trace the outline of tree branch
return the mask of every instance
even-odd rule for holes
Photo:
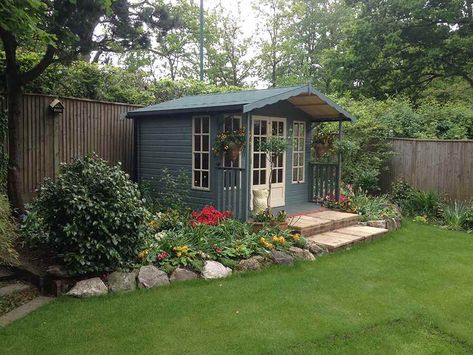
[[[54,56],[56,49],[52,45],[48,45],[45,53],[42,59],[31,69],[24,73],[20,74],[19,80],[21,85],[23,85],[34,80],[41,75],[44,71],[54,60]]]

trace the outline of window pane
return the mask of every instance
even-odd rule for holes
[[[253,157],[253,162],[254,168],[259,168],[260,166],[259,161],[260,159],[259,154],[254,154]]]
[[[293,182],[297,182],[298,181],[298,177],[297,172],[298,174],[298,170],[297,168],[293,168],[293,178],[292,176]]]
[[[204,133],[208,133],[209,131],[209,117],[203,117],[202,120],[202,132]]]
[[[264,169],[262,172],[261,170],[260,177],[260,184],[264,185],[265,183],[266,185],[266,172]]]
[[[300,136],[303,137],[305,136],[305,124],[301,123],[300,126]]]
[[[194,150],[196,151],[200,151],[201,149],[201,136],[199,135],[195,135],[194,138]]]
[[[228,116],[225,117],[224,129],[226,132],[227,130],[227,132],[232,130],[232,118]]]
[[[195,117],[194,120],[194,129],[195,133],[200,133],[201,131],[201,118],[199,117]]]
[[[258,185],[259,183],[258,179],[259,173],[259,172],[260,171],[256,170],[254,171],[253,172],[253,185]]]
[[[200,175],[200,171],[195,171],[193,172],[194,176],[194,186],[197,187],[201,187],[200,181],[201,183]]]
[[[209,168],[209,154],[207,153],[203,153],[202,156],[202,169],[208,170]]]
[[[277,127],[278,123],[276,122],[272,122],[272,135],[275,136],[277,135]]]
[[[261,121],[261,135],[266,135],[267,133],[267,121],[263,121],[265,120]]]
[[[254,134],[256,135],[260,135],[260,129],[261,125],[259,120],[255,120],[254,123]]]
[[[201,154],[199,153],[194,153],[194,168],[196,169],[200,169],[201,167]]]
[[[254,151],[259,151],[260,143],[260,138],[256,137],[254,137],[253,141]]]
[[[277,181],[277,170],[273,170],[271,176],[271,181],[272,183],[276,183]]]
[[[264,154],[260,154],[260,167],[262,168],[266,168],[267,159],[266,158],[266,154],[262,153]]]
[[[297,153],[293,153],[293,160],[292,165],[295,166],[297,165],[298,157]]]
[[[283,169],[278,169],[278,176],[277,181],[278,183],[282,183],[283,181]]]
[[[303,168],[301,168],[303,167],[299,168],[299,181],[303,181],[304,179],[303,172]]]
[[[298,150],[300,151],[304,151],[304,141],[303,139],[299,139],[299,143]]]
[[[207,188],[209,187],[209,176],[207,171],[203,171],[205,172],[202,172],[202,187]]]
[[[203,137],[202,135],[202,151],[208,152],[209,150],[209,137],[208,135],[204,135]]]
[[[293,129],[294,131],[293,133],[295,137],[298,136],[299,136],[299,125],[298,123],[294,123]]]
[[[241,119],[239,118],[234,118],[233,121],[233,130],[237,130],[240,129],[240,125]]]
[[[279,136],[283,136],[284,134],[284,124],[283,122],[279,122],[278,126],[279,130],[278,128],[278,134]]]

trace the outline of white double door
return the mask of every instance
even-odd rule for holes
[[[286,158],[286,152],[273,157],[273,168],[271,173],[270,162],[266,153],[261,151],[260,147],[261,143],[265,142],[268,137],[275,136],[286,138],[286,118],[281,118],[258,116],[253,116],[252,135],[252,191],[256,190],[269,189],[269,179],[271,179],[271,207],[277,207],[284,206],[285,202],[285,180]]]

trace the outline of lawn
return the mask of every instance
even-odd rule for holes
[[[207,354],[240,353],[298,354],[305,353],[473,353],[473,235],[442,230],[437,227],[408,223],[401,229],[380,240],[321,258],[314,262],[302,262],[293,267],[272,267],[260,273],[238,275],[226,280],[207,281],[199,280],[156,289],[85,300],[62,298],[0,331],[0,347],[5,354],[124,353],[196,353]]]

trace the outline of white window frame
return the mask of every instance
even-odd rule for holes
[[[306,147],[306,139],[307,131],[306,122],[302,121],[293,121],[293,132],[292,159],[292,179],[291,177],[292,184],[298,184],[305,183],[305,166],[306,164],[305,159],[306,151],[305,153]],[[304,129],[304,134],[301,136],[299,128],[299,135],[295,136],[295,125],[300,123]],[[298,169],[302,168],[302,180],[295,180],[294,169]],[[295,155],[302,153],[302,165],[295,165]],[[302,151],[295,149],[299,146],[297,140],[303,139]]]
[[[208,115],[197,115],[192,117],[192,189],[206,191],[210,191],[211,181],[210,169],[211,165],[211,139],[210,141],[211,135],[211,117]],[[193,184],[195,183],[194,176],[194,171],[204,172],[208,172],[208,187],[196,186]],[[202,145],[202,136],[208,136],[209,142],[208,151],[199,150],[201,151],[195,151],[195,138],[198,134],[201,138],[201,147]],[[198,169],[195,168],[195,162],[194,158],[196,153],[208,153],[208,169],[203,169],[202,164],[203,160],[201,154],[201,167]],[[201,119],[201,132],[196,134],[195,129],[195,120],[198,118],[208,118],[208,122],[209,126],[208,133],[203,133],[203,124]],[[200,179],[200,183],[202,186],[202,175]]]

